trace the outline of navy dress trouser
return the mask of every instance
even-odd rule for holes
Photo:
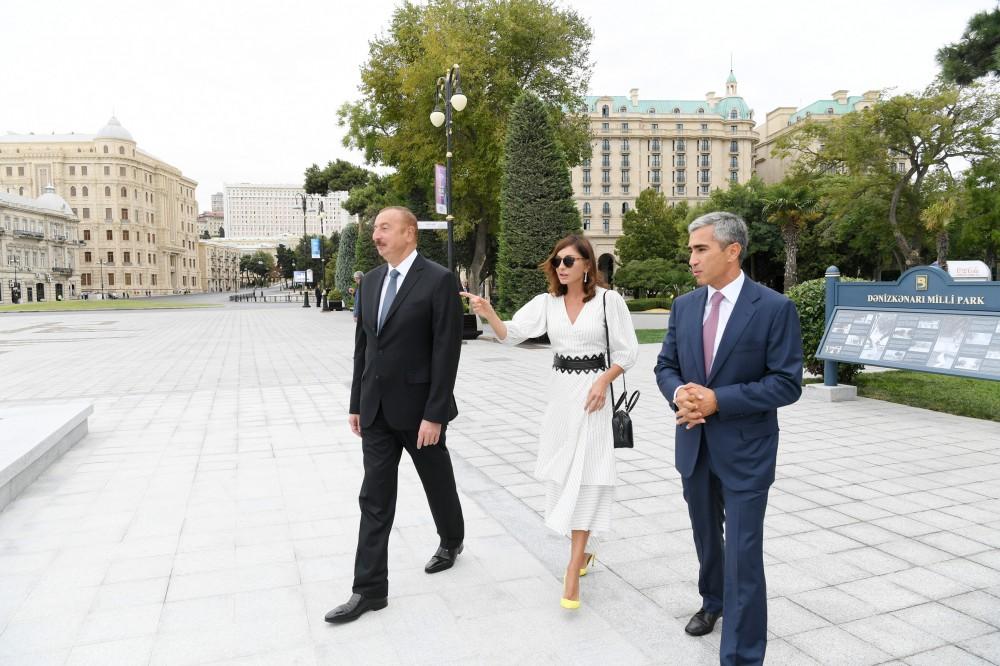
[[[684,496],[687,503],[700,567],[698,583],[704,610],[714,613],[723,612],[720,663],[724,666],[749,666],[763,663],[766,646],[767,628],[766,586],[763,562],[763,524],[769,489],[736,491],[728,488],[714,471],[706,442],[702,439],[699,456],[691,477],[682,479]]]

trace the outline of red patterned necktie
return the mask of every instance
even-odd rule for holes
[[[724,297],[721,291],[716,291],[711,298],[711,309],[708,317],[703,324],[703,348],[706,377],[710,374],[715,353],[715,342],[718,329],[720,310],[720,304]]]

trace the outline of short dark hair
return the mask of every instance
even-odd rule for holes
[[[403,206],[389,206],[381,209],[376,216],[376,219],[384,213],[393,211],[399,213],[402,217],[405,224],[413,227],[416,231],[418,228],[418,222],[417,218],[411,210]]]

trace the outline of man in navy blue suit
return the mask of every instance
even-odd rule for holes
[[[767,630],[766,588],[763,561],[763,525],[769,487],[774,481],[778,440],[777,408],[794,403],[801,393],[803,355],[799,319],[794,305],[788,298],[746,278],[740,267],[749,241],[745,221],[727,212],[704,214],[689,225],[690,266],[700,288],[673,301],[668,328],[655,370],[658,386],[676,412],[675,464],[681,476],[700,566],[699,583],[702,605],[684,630],[693,637],[708,634],[724,614],[719,662],[724,665],[762,664],[765,655]]]

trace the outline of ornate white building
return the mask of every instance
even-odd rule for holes
[[[77,298],[79,291],[79,276],[76,271],[77,253],[79,246],[79,222],[66,202],[49,186],[39,198],[31,198],[0,191],[0,304],[11,304],[15,290],[19,292],[19,302],[58,300]]]

